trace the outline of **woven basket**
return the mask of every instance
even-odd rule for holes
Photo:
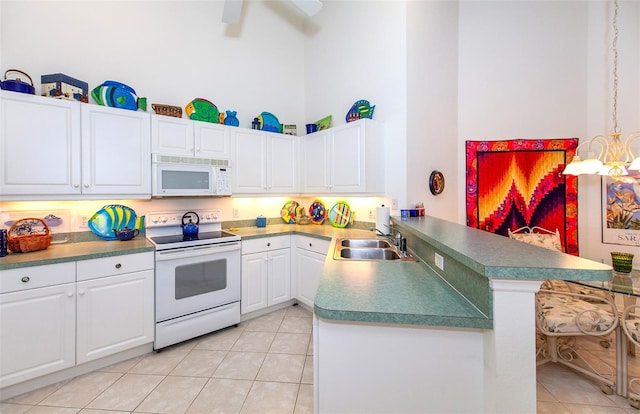
[[[51,243],[52,236],[49,228],[45,221],[37,218],[27,218],[16,221],[9,230],[7,237],[7,246],[9,250],[18,253],[22,253],[46,249]],[[34,224],[34,222],[38,222],[43,228],[38,234],[19,234],[21,230]]]
[[[156,114],[175,117],[179,118],[182,117],[182,108],[178,106],[174,106],[161,104],[152,103],[152,107]]]

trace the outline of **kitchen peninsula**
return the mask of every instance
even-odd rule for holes
[[[335,260],[331,258],[335,240],[331,245],[316,298],[314,312],[314,395],[316,412],[434,412],[467,412],[530,413],[536,411],[535,324],[534,295],[543,279],[584,280],[609,280],[612,276],[611,266],[573,256],[532,246],[490,233],[430,217],[417,217],[405,221],[395,220],[395,226],[407,239],[407,245],[422,262],[384,262]]]

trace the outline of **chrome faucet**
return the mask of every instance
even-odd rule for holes
[[[398,249],[402,253],[406,254],[406,238],[404,238],[400,231],[389,225],[384,225],[389,228],[390,233],[384,233],[380,230],[374,227],[369,228],[371,231],[375,231],[380,236],[385,237],[391,241]]]

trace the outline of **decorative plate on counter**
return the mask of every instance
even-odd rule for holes
[[[309,214],[311,218],[311,222],[314,224],[322,224],[326,218],[327,213],[325,205],[319,200],[314,200],[314,202],[310,205],[309,210]]]
[[[349,224],[353,224],[353,212],[350,207],[346,202],[342,201],[338,201],[330,210],[328,214],[329,222],[335,227],[340,228],[344,228]]]
[[[284,221],[288,224],[296,224],[296,217],[301,215],[301,211],[303,208],[299,203],[293,200],[288,200],[283,206],[281,210],[280,214]]]
[[[106,240],[118,240],[117,236],[114,234],[113,229],[121,229],[125,227],[136,228],[137,218],[135,211],[128,207],[121,205],[106,205],[92,216],[88,221],[88,226],[93,233]]]

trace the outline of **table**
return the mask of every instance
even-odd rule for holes
[[[623,303],[625,308],[633,304],[640,296],[640,269],[635,269],[630,273],[626,273],[613,272],[612,280],[608,281],[570,281],[573,283],[600,290],[610,292],[616,295],[623,295]],[[626,398],[629,397],[627,356],[629,351],[629,343],[620,323],[616,329],[616,393]],[[636,355],[634,350],[633,355]]]

